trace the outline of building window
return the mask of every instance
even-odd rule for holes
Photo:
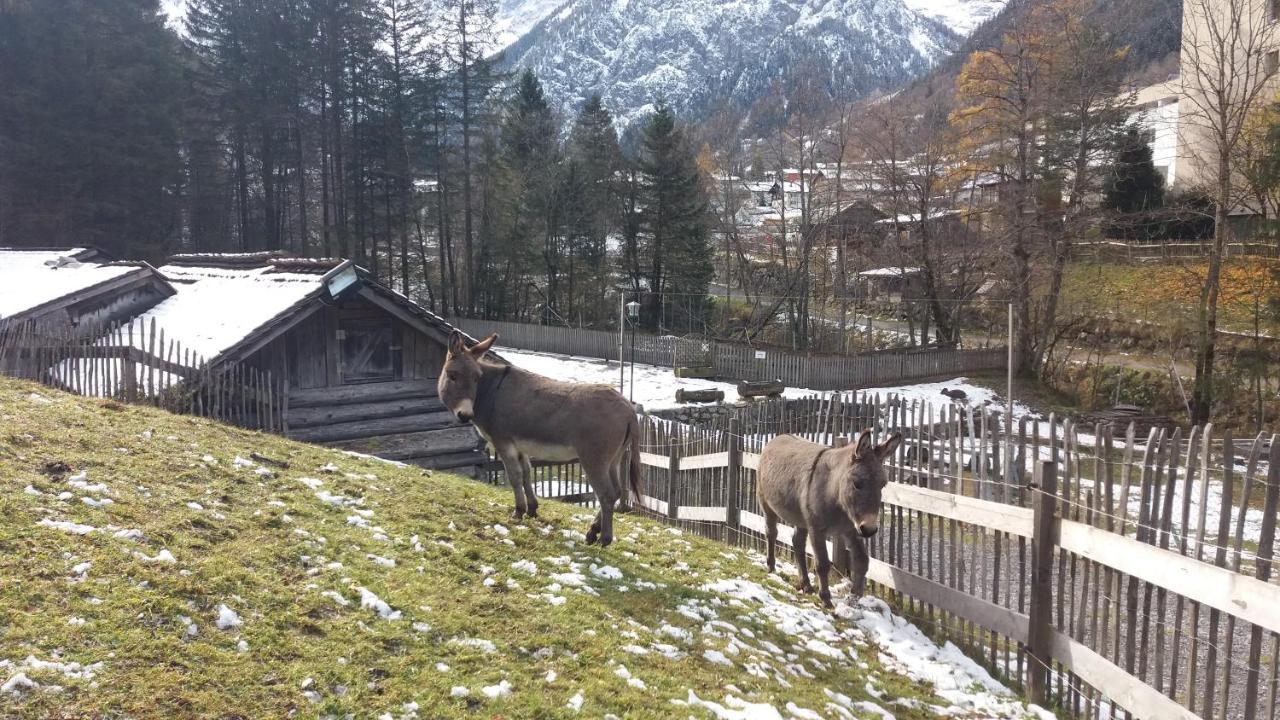
[[[1270,51],[1265,57],[1265,71],[1268,76],[1273,75],[1280,69],[1280,51]]]

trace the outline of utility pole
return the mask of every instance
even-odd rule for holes
[[[625,293],[619,292],[619,306],[620,310],[619,319],[619,361],[620,375],[619,392],[622,396],[626,394],[625,377],[625,362],[624,358],[625,344],[626,315],[625,298]]]

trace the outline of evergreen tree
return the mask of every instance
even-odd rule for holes
[[[704,308],[707,288],[713,276],[712,249],[709,240],[709,224],[707,198],[694,152],[670,108],[661,101],[645,124],[639,165],[643,195],[643,216],[648,245],[642,252],[649,288],[646,323],[654,326],[667,317],[667,307],[675,298],[677,307],[693,317],[682,318],[687,321],[697,320]]]
[[[1164,205],[1164,178],[1156,169],[1153,163],[1153,152],[1146,139],[1137,127],[1130,127],[1122,140],[1112,173],[1106,186],[1104,206],[1109,210],[1126,214],[1156,209]]]
[[[521,278],[530,273],[529,262],[533,256],[540,260],[545,281],[544,320],[550,320],[559,309],[562,249],[560,236],[557,125],[540,83],[529,69],[520,74],[513,97],[508,102],[501,126],[500,165],[504,183],[504,212],[507,223],[498,255],[502,267],[496,268],[503,278]]]
[[[179,47],[176,37],[165,28],[157,0],[44,0],[0,3],[0,245],[96,245],[124,257],[161,258],[178,235],[181,174],[179,147],[181,85]]]
[[[609,235],[617,225],[619,176],[624,164],[612,118],[599,95],[593,95],[584,105],[575,121],[568,140],[563,174],[568,251],[568,313],[599,320],[604,310],[599,302],[608,289],[607,243]]]

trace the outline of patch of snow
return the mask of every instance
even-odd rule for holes
[[[485,639],[461,637],[462,638],[451,638],[447,644],[459,647],[464,647],[477,649],[486,654],[491,654],[496,652],[496,645],[491,641]]]
[[[87,535],[98,530],[93,526],[66,521],[52,520],[48,518],[43,518],[35,524],[42,526],[67,532],[78,535]]]
[[[354,588],[360,593],[360,604],[362,608],[372,610],[380,617],[385,620],[396,620],[400,619],[402,615],[400,611],[392,609],[390,605],[384,601],[375,594],[362,586]]]
[[[218,615],[216,622],[216,626],[222,630],[228,630],[238,628],[242,626],[242,621],[239,615],[225,604],[220,604],[217,609]]]
[[[453,686],[450,692],[450,696],[456,698],[462,698],[470,696],[470,691],[464,686]]]
[[[482,694],[491,699],[496,699],[505,698],[511,695],[512,690],[512,686],[507,680],[503,679],[497,685],[486,686],[481,689]]]

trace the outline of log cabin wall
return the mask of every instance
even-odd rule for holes
[[[472,426],[459,424],[437,399],[436,382],[446,354],[443,342],[414,328],[375,305],[358,297],[319,309],[252,356],[250,363],[288,378],[287,435],[294,439],[324,444],[430,468],[449,468],[464,472],[487,461],[480,438]]]

